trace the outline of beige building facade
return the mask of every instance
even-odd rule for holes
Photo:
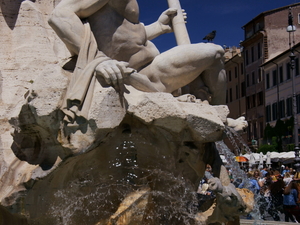
[[[275,126],[277,119],[285,120],[290,118],[293,114],[293,91],[292,87],[293,77],[294,76],[296,100],[297,116],[298,125],[299,127],[300,113],[300,66],[299,62],[300,50],[300,42],[294,46],[294,53],[295,57],[294,66],[294,70],[291,70],[290,64],[291,62],[290,56],[291,52],[290,49],[288,49],[276,57],[273,58],[262,65],[264,73],[266,90],[265,93],[265,118],[267,124],[268,122],[271,126]]]
[[[246,117],[246,98],[245,79],[244,66],[244,62],[242,54],[241,49],[236,47],[225,48],[225,68],[227,76],[227,86],[226,99],[226,103],[230,111],[229,118],[238,118],[242,116]],[[227,146],[231,149],[238,147],[240,152],[241,152],[244,147],[243,143],[236,143],[236,146],[233,146],[231,142],[225,137],[225,142]],[[247,134],[246,130],[241,133],[242,139],[246,143],[247,138]]]
[[[267,99],[266,90],[268,89],[266,86],[266,66],[261,67],[263,64],[270,61],[288,49],[289,49],[289,35],[286,29],[288,25],[288,15],[290,7],[293,15],[294,20],[293,20],[297,30],[294,34],[295,43],[300,42],[300,27],[299,25],[300,3],[290,5],[264,12],[259,15],[245,25],[243,27],[245,34],[245,39],[241,44],[243,47],[243,53],[245,70],[246,102],[246,119],[249,125],[247,132],[247,139],[249,143],[256,141],[261,144],[264,133],[264,129],[266,125],[266,104],[272,104],[270,98]],[[277,65],[274,64],[271,69]]]
[[[246,116],[245,99],[246,94],[245,91],[245,86],[244,65],[243,58],[241,53],[240,48],[233,47],[231,48],[225,49],[226,53],[225,54],[226,61],[225,62],[225,68],[227,76],[227,85],[226,102],[229,108],[230,108],[230,112],[229,117],[233,118],[237,118],[241,116]]]

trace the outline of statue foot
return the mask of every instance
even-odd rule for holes
[[[196,101],[196,97],[193,95],[189,94],[186,94],[182,95],[178,97],[176,97],[177,100],[181,102],[191,102],[195,103]]]
[[[244,129],[248,127],[248,125],[247,121],[246,121],[244,116],[238,118],[237,119],[227,118],[227,126],[231,127],[232,128],[237,132],[240,132],[244,130]]]

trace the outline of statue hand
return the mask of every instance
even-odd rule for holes
[[[95,68],[96,76],[99,76],[103,78],[107,84],[112,86],[118,91],[122,90],[123,84],[124,86],[123,79],[123,78],[135,71],[134,69],[128,67],[129,64],[126,62],[114,60],[108,60],[101,63]]]
[[[185,9],[182,9],[183,17],[185,22],[187,22],[187,12],[186,14]]]
[[[161,27],[163,32],[165,33],[172,32],[172,25],[171,21],[174,16],[176,16],[177,12],[177,9],[175,8],[170,8],[166,10],[165,10],[161,15],[158,20],[158,24],[159,23]],[[187,14],[183,8],[182,11],[182,12],[185,23],[186,22],[187,16]]]
[[[161,27],[163,32],[165,33],[172,32],[172,28],[171,21],[172,17],[174,17],[177,13],[177,9],[175,8],[169,8],[162,13],[158,19],[158,23],[159,23]]]

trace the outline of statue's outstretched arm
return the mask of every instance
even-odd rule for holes
[[[170,8],[166,10],[160,15],[160,16],[157,21],[149,25],[145,26],[147,37],[148,40],[151,40],[157,37],[162,34],[172,32],[172,28],[171,21],[172,17],[176,15],[177,11],[178,10],[174,8]]]

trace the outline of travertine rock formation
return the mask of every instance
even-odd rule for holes
[[[171,215],[173,221],[179,220],[194,221],[194,213],[184,216],[188,201],[194,199],[192,194],[204,172],[206,163],[214,165],[216,174],[220,173],[221,161],[215,148],[213,142],[221,139],[228,112],[227,106],[213,106],[189,96],[182,96],[178,99],[167,93],[144,93],[127,86],[130,92],[121,96],[112,87],[102,88],[97,82],[94,91],[92,104],[87,118],[79,118],[72,124],[63,122],[64,116],[60,108],[71,76],[72,61],[68,61],[69,54],[64,45],[47,24],[48,16],[58,2],[54,1],[17,1],[1,0],[0,29],[3,35],[0,36],[0,67],[1,105],[0,118],[1,122],[0,145],[0,201],[3,206],[10,207],[11,212],[16,212],[42,224],[83,224],[82,220],[90,219],[93,223],[105,224],[121,218],[120,211],[130,196],[146,196],[148,200],[137,203],[152,224],[163,221],[168,214],[159,217],[152,214],[161,213],[163,209],[155,206],[169,207],[170,211],[178,209],[177,215]],[[228,196],[233,199],[233,207],[242,210],[244,206],[238,194],[230,187],[222,189],[218,186],[219,199]],[[217,222],[221,215],[213,215],[213,205],[208,214],[197,216]],[[140,221],[147,221],[144,217],[135,217]],[[238,216],[241,211],[236,211],[237,215],[231,212],[232,216]],[[136,210],[127,213],[136,214]]]
[[[63,59],[68,57],[67,52],[64,46],[56,36],[47,23],[49,15],[57,1],[19,1],[1,0],[0,5],[1,9],[0,14],[0,28],[1,32],[0,41],[0,99],[1,109],[0,113],[1,127],[0,145],[1,149],[0,158],[1,165],[0,176],[0,183],[1,189],[0,196],[1,202],[13,193],[25,189],[22,183],[31,179],[49,173],[41,170],[39,166],[35,166],[19,160],[11,151],[11,146],[13,142],[13,138],[11,134],[13,130],[11,125],[13,118],[17,117],[26,101],[29,101],[38,94],[45,97],[42,100],[43,110],[51,112],[55,109],[48,107],[48,102],[61,100],[59,94],[55,94],[56,91],[61,90],[65,87],[67,80],[67,74],[62,71],[60,63]],[[57,107],[52,104],[50,107]],[[32,96],[28,96],[30,92]]]

